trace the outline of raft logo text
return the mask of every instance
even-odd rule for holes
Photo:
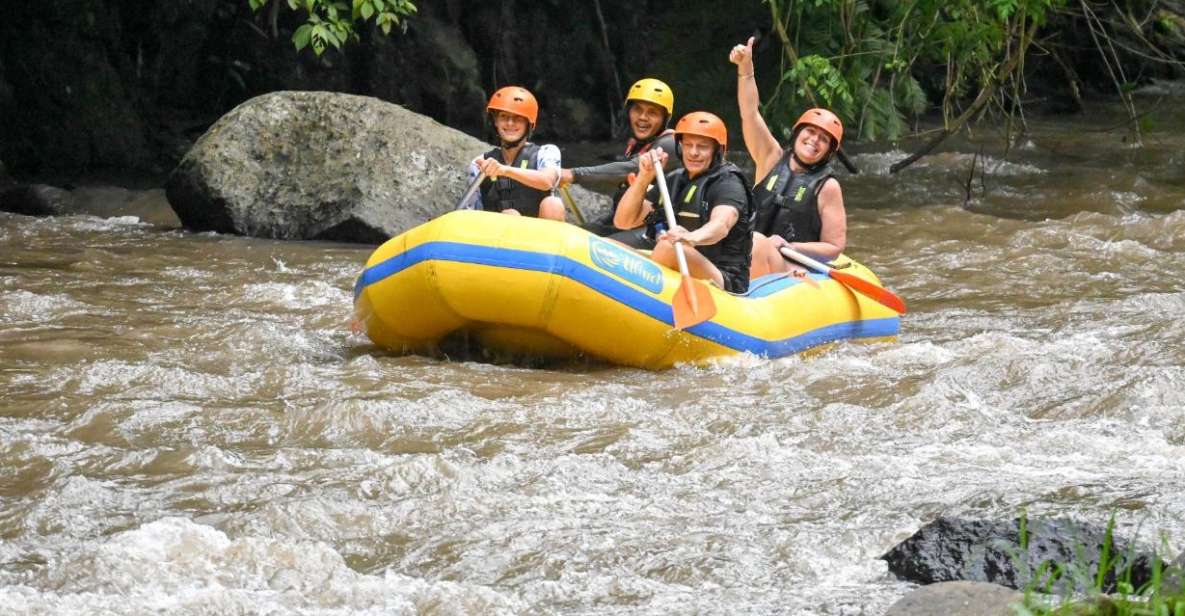
[[[601,239],[589,237],[589,252],[591,261],[601,268],[653,293],[657,294],[662,291],[664,279],[660,268],[652,262],[623,248]]]

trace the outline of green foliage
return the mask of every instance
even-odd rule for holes
[[[1023,54],[1033,27],[1042,25],[1066,0],[765,0],[785,52],[781,81],[765,108],[778,111],[766,117],[795,118],[803,107],[819,105],[834,109],[852,133],[863,138],[894,138],[907,130],[907,118],[938,107],[949,121],[959,104],[990,83],[1001,83],[997,73],[1014,54]],[[1005,81],[1020,78],[1015,68],[1004,76]]]
[[[1039,570],[1028,575],[1029,583],[1024,590],[1024,604],[1016,607],[1018,616],[1185,616],[1185,589],[1166,587],[1161,559],[1152,558],[1152,580],[1137,589],[1132,583],[1133,566],[1136,560],[1134,542],[1126,555],[1113,554],[1114,544],[1115,515],[1112,514],[1107,525],[1103,545],[1099,555],[1097,572],[1081,571],[1071,564],[1043,562]],[[1061,597],[1060,601],[1051,595],[1054,580],[1069,575],[1082,579],[1089,593]],[[1027,515],[1021,514],[1021,549],[1027,549]],[[1107,595],[1103,590],[1109,574],[1115,576],[1117,594]],[[1014,556],[1015,562],[1021,562],[1019,554]]]
[[[271,2],[285,3],[291,11],[304,11],[307,20],[292,34],[292,41],[297,51],[310,46],[318,56],[331,46],[339,50],[346,42],[359,40],[355,24],[368,22],[372,20],[385,34],[389,34],[394,26],[406,27],[404,17],[416,13],[416,7],[411,0],[353,0],[348,3],[342,0],[248,0],[249,7],[255,12],[259,12]]]

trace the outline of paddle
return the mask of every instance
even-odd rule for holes
[[[854,291],[858,292],[903,315],[906,311],[905,303],[899,296],[888,290],[851,274],[837,270],[829,265],[817,261],[787,246],[782,246],[780,250],[783,256],[827,275]]]
[[[487,176],[483,173],[479,173],[477,177],[473,180],[467,188],[462,198],[459,200],[455,209],[470,209],[464,207],[466,203],[478,189],[483,181]]]
[[[571,196],[567,186],[561,184],[560,188],[561,194],[564,200],[573,213],[580,225],[585,225],[585,219]]]
[[[705,284],[691,277],[681,243],[675,242],[674,246],[682,279],[680,286],[672,298],[672,305],[675,329],[682,330],[708,320],[716,314],[716,306],[709,290]],[[668,227],[672,229],[676,226],[676,220],[668,190],[663,169],[655,155],[654,162],[655,170]]]

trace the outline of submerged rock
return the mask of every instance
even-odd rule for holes
[[[881,557],[888,562],[889,570],[901,579],[921,584],[960,580],[993,583],[1016,589],[1032,586],[1043,590],[1051,572],[1061,566],[1062,574],[1052,583],[1051,590],[1077,589],[1086,590],[1093,584],[1105,540],[1106,528],[1066,519],[1028,521],[1026,548],[1020,546],[1020,521],[970,520],[942,517],[925,526]],[[1115,537],[1109,559],[1117,560],[1105,577],[1102,592],[1113,592],[1117,580],[1116,571],[1125,572],[1130,566],[1131,584],[1138,588],[1150,579],[1154,555],[1136,550],[1126,541]]]
[[[428,118],[374,98],[326,92],[280,92],[253,98],[225,115],[202,136],[177,167],[167,183],[167,198],[183,224],[190,229],[281,239],[319,239],[376,243],[453,209],[466,187],[465,170],[469,161],[491,147]]]
[[[77,203],[70,191],[60,188],[43,184],[21,184],[4,189],[0,194],[0,210],[30,216],[48,216],[72,214],[76,213]],[[0,179],[0,186],[4,185]]]
[[[168,204],[161,189],[143,190],[134,190],[113,186],[97,186],[79,187],[72,190],[41,184],[23,184],[4,189],[0,180],[0,210],[32,216],[90,215],[105,218],[132,216],[154,226],[165,228],[175,228],[180,226],[180,222]]]
[[[915,589],[892,605],[884,616],[1013,616],[1016,612],[1012,606],[1021,604],[1024,597],[1023,593],[1000,585],[980,582],[955,581],[933,584]]]

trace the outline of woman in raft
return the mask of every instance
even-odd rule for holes
[[[842,193],[838,180],[832,176],[830,162],[842,143],[843,125],[831,110],[808,109],[793,126],[790,145],[784,148],[777,142],[760,113],[758,89],[755,80],[752,54],[754,39],[750,38],[746,44],[738,44],[730,51],[730,61],[737,65],[738,75],[737,94],[745,146],[756,166],[755,177],[760,178],[753,191],[756,212],[751,273],[753,278],[770,273],[798,271],[798,267],[786,260],[779,251],[783,245],[826,261],[833,260],[843,251],[846,243],[846,215]]]

